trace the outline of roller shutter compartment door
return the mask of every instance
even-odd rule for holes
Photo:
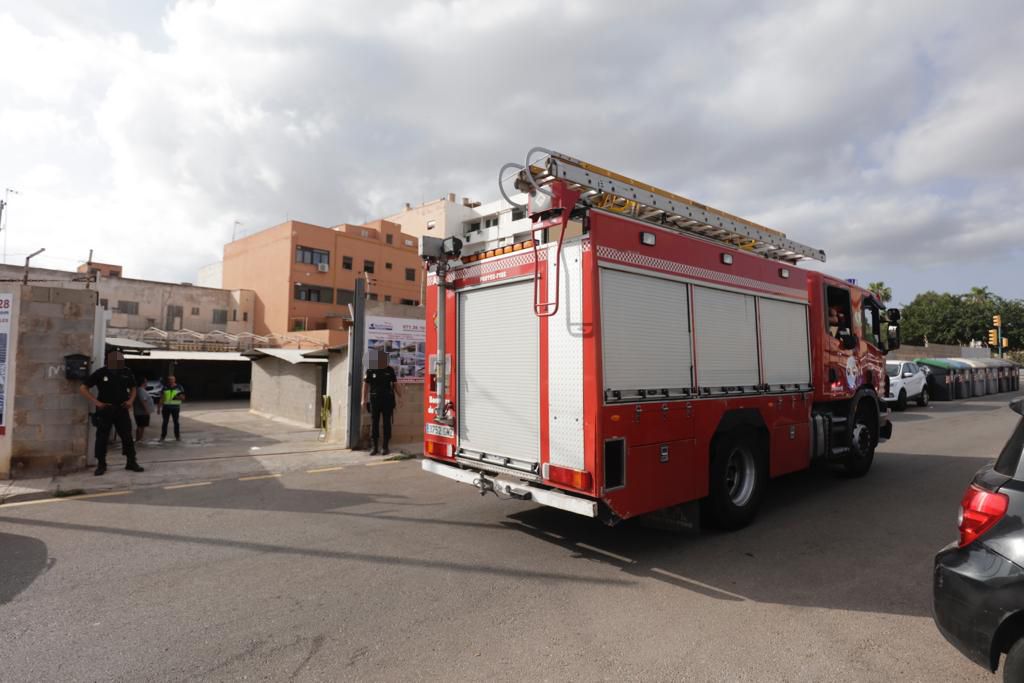
[[[692,385],[692,357],[689,327],[687,285],[674,281],[604,268],[600,271],[601,317],[604,387],[606,391],[632,392],[645,389],[689,389]]]
[[[723,387],[751,389],[760,383],[759,377],[755,296],[696,286],[692,289],[694,293],[694,330],[697,349],[697,365],[698,383],[700,387],[715,390]]]
[[[810,384],[808,324],[806,305],[769,299],[761,299],[759,303],[762,352],[765,377],[764,382],[771,386],[800,384],[806,385]]]
[[[458,401],[456,407],[461,448],[479,453],[493,454],[529,463],[539,462],[539,435],[538,320],[533,309],[533,282],[527,281],[467,291],[459,294]]]

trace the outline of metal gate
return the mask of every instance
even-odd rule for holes
[[[522,281],[460,292],[458,304],[458,400],[456,404],[460,449],[472,454],[509,458],[517,461],[508,465],[531,469],[539,460],[539,322],[533,311],[533,281]]]

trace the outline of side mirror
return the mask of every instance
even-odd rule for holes
[[[895,350],[900,348],[900,334],[899,325],[891,323],[888,328],[887,335],[887,346],[888,350]]]
[[[907,371],[902,374],[903,379],[904,378],[910,378],[914,376],[914,373]]]
[[[887,309],[887,318],[888,322],[893,323],[898,323],[901,318],[901,314],[900,310],[895,308]]]
[[[845,350],[852,350],[857,348],[858,340],[856,336],[851,334],[845,334],[847,335],[842,335],[840,339],[842,348]]]

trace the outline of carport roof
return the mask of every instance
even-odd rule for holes
[[[307,357],[303,354],[311,353],[311,350],[295,349],[265,348],[258,348],[251,351],[245,352],[245,355],[255,361],[267,356],[274,357],[285,361],[291,364],[306,363],[326,363],[328,359],[320,357]]]
[[[178,360],[201,361],[222,361],[249,362],[251,359],[238,352],[218,351],[192,351],[174,350],[154,349],[149,352],[148,356],[143,357],[155,360]]]
[[[105,340],[106,345],[118,348],[125,349],[140,350],[155,349],[155,346],[138,340],[128,338],[116,337],[106,337]]]

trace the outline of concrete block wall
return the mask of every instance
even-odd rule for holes
[[[0,455],[0,477],[19,477],[55,474],[82,469],[86,463],[89,432],[89,403],[76,393],[81,380],[67,380],[64,373],[64,357],[72,353],[92,356],[98,297],[95,291],[23,285],[19,290],[17,319],[12,321],[12,331],[8,394],[8,431],[2,438],[9,441],[3,450],[9,455],[6,472],[4,458]]]
[[[319,387],[322,364],[310,363],[292,364],[282,359],[271,357],[265,357],[253,361],[252,365],[250,409],[258,413],[282,418],[306,425],[311,428],[318,426],[319,414]]]

